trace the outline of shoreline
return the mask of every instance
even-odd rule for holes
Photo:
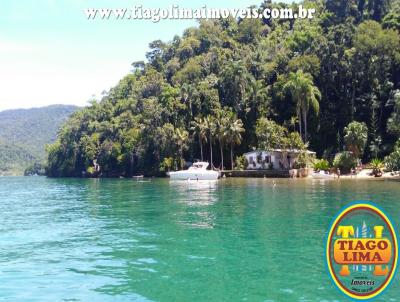
[[[383,179],[388,180],[386,179],[400,180],[400,175],[393,175],[393,172],[388,172],[382,173],[381,177],[376,177],[372,175],[372,169],[362,169],[358,174],[354,175],[346,174],[339,177],[335,177],[335,179],[360,179],[364,180],[367,179],[376,180]],[[307,178],[312,178],[312,176],[308,176]]]
[[[266,177],[254,176],[256,177],[248,176],[229,176],[230,171],[226,171],[226,175],[218,180],[231,178],[236,179],[280,179],[303,180],[321,180],[325,181],[346,180],[391,180],[400,181],[400,175],[396,174],[394,176],[392,172],[386,172],[381,175],[383,176],[377,177],[370,175],[373,169],[365,169],[356,175],[352,175],[346,174],[339,177],[335,176],[335,178],[331,179],[315,179],[310,175],[303,177],[284,177],[280,176],[276,177]],[[130,179],[138,181],[136,177],[125,177],[121,176],[117,177],[59,177],[37,176],[31,176],[17,175],[11,176],[1,176],[1,178],[12,177],[45,177],[53,179],[63,178],[80,179],[122,179],[126,180]],[[144,176],[144,179],[169,179],[169,177],[165,176]]]

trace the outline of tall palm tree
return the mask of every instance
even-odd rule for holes
[[[221,73],[221,79],[222,89],[226,95],[229,95],[232,102],[232,106],[234,107],[236,111],[243,109],[245,105],[245,101],[248,99],[249,95],[250,86],[254,78],[248,70],[244,61],[240,60],[232,61],[226,64],[223,69]]]
[[[191,130],[195,133],[193,134],[197,135],[200,148],[201,155],[201,159],[203,162],[203,142],[207,143],[207,124],[205,118],[199,117],[195,117],[193,121],[191,123],[192,125]]]
[[[251,110],[258,111],[260,112],[260,116],[266,116],[269,114],[270,108],[271,107],[269,103],[270,103],[269,94],[270,86],[267,86],[263,80],[256,80],[254,79],[251,83],[251,96],[249,104]]]
[[[182,169],[183,167],[183,151],[187,149],[188,147],[189,133],[185,130],[181,128],[177,128],[175,129],[174,138],[175,142],[178,148],[179,155],[180,161],[180,165]]]
[[[219,142],[221,159],[221,170],[225,169],[224,168],[224,162],[223,149],[225,141],[225,137],[224,134],[228,124],[226,113],[224,110],[218,110],[216,113],[214,126],[215,124],[215,134],[217,137]]]
[[[189,120],[192,120],[193,114],[193,98],[195,98],[196,90],[195,91],[195,86],[192,85],[187,83],[184,83],[181,87],[180,91],[181,97],[183,101],[189,108]]]
[[[209,115],[204,118],[204,127],[205,131],[207,134],[209,143],[210,151],[210,163],[212,169],[213,167],[213,154],[212,145],[213,139],[215,132],[215,122],[213,116]]]
[[[242,133],[246,130],[243,128],[243,124],[241,120],[242,119],[237,119],[237,117],[234,113],[230,113],[227,118],[227,126],[225,129],[224,135],[226,140],[230,145],[231,167],[232,171],[234,169],[233,152],[234,145],[238,145],[241,143],[242,139]]]
[[[303,139],[306,143],[308,138],[307,127],[307,115],[311,107],[315,113],[319,114],[319,104],[318,100],[321,98],[321,94],[318,88],[314,85],[312,77],[310,73],[305,73],[301,70],[299,70],[295,73],[291,72],[289,75],[288,79],[283,88],[291,94],[292,98],[296,104],[296,113],[298,117],[299,127],[301,136],[303,134]],[[304,136],[302,127],[304,123]]]

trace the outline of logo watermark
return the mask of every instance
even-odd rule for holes
[[[343,293],[352,298],[362,300],[373,298],[383,292],[390,283],[396,271],[398,255],[398,247],[396,234],[393,226],[391,222],[384,212],[373,204],[361,202],[353,204],[341,211],[333,222],[328,235],[326,249],[326,258],[329,272],[335,284]]]
[[[88,20],[93,20],[97,19],[104,20],[108,20],[112,19],[119,20],[149,20],[156,23],[162,20],[170,19],[174,20],[189,19],[226,19],[230,17],[237,19],[239,18],[244,19],[313,19],[315,12],[315,8],[305,8],[300,4],[297,9],[287,8],[267,8],[263,9],[251,8],[210,8],[205,5],[199,8],[185,8],[178,5],[171,5],[166,8],[150,8],[139,5],[132,8],[88,8],[84,9],[84,14]]]

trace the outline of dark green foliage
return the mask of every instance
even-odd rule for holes
[[[281,149],[285,149],[291,150],[295,149],[300,150],[305,150],[306,146],[303,142],[298,132],[290,132],[283,126],[279,125],[275,122],[266,118],[261,118],[257,121],[256,128],[256,135],[258,143],[258,148],[264,150]]]
[[[392,4],[392,8],[388,14],[383,18],[383,27],[386,28],[390,28],[395,29],[399,31],[400,29],[400,1],[397,0],[396,2]]]
[[[347,174],[351,172],[351,169],[354,169],[358,164],[358,160],[351,152],[347,151],[346,152],[338,153],[335,157],[334,162],[333,160],[333,165],[335,168],[339,168],[341,172],[341,174]]]
[[[361,122],[353,121],[344,129],[344,139],[347,149],[353,153],[356,158],[359,158],[363,153],[367,142],[368,136],[368,129],[365,123]]]
[[[45,167],[43,164],[35,162],[35,163],[26,168],[24,172],[24,176],[41,176],[45,175]]]
[[[313,168],[315,169],[313,170],[321,171],[319,170],[325,171],[329,170],[330,166],[328,161],[324,159],[319,159],[321,160],[317,160],[314,164]]]
[[[386,169],[389,171],[400,171],[400,139],[396,144],[394,149],[392,153],[386,157],[385,158]]]
[[[393,102],[388,103],[393,106],[393,111],[390,116],[388,120],[387,125],[389,132],[390,132],[398,137],[400,137],[400,91],[396,91],[393,97]]]
[[[235,169],[242,170],[246,169],[248,165],[248,163],[246,157],[242,155],[243,156],[240,156],[236,157],[235,164]]]
[[[48,149],[48,175],[53,176],[80,176],[97,169],[102,176],[113,176],[143,174],[155,175],[162,171],[182,167],[183,159],[190,161],[203,158],[218,167],[233,167],[234,153],[241,154],[254,147],[309,148],[328,158],[345,149],[351,150],[365,160],[390,153],[396,137],[397,106],[394,97],[400,86],[400,43],[396,23],[398,5],[386,0],[363,1],[353,0],[315,0],[302,3],[307,7],[316,7],[317,14],[314,20],[202,20],[197,27],[188,28],[181,37],[176,36],[169,43],[158,40],[151,43],[146,62],[133,62],[134,71],[124,78],[101,99],[75,114],[61,130],[57,142]],[[345,127],[356,120],[366,125],[351,133],[362,133],[361,144],[354,136],[345,138]],[[261,6],[287,7],[299,5],[267,2]],[[340,161],[353,163],[346,152]]]
[[[15,175],[23,175],[24,169],[35,162],[40,162],[45,160],[45,145],[52,143],[56,140],[57,132],[61,125],[66,121],[70,114],[79,108],[75,106],[55,105],[47,107],[27,109],[9,110],[0,112],[0,174]]]

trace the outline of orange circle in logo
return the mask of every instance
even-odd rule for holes
[[[327,239],[326,250],[326,259],[329,272],[336,286],[344,293],[351,298],[363,300],[375,297],[384,291],[390,283],[396,271],[398,255],[398,248],[396,234],[393,225],[385,213],[373,204],[363,202],[350,205],[339,213],[332,223]]]

